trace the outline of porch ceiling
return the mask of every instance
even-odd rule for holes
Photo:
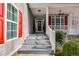
[[[75,7],[79,7],[79,3],[29,3],[29,5],[32,11],[33,15],[38,16],[42,15],[40,16],[42,16],[46,14],[46,7],[53,8],[66,8]],[[40,10],[41,10],[41,11],[40,12]]]

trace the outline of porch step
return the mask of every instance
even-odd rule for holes
[[[37,45],[35,44],[40,45],[50,45],[50,44],[49,40],[26,40],[28,41],[24,41],[23,45]]]
[[[38,53],[36,52],[41,53],[50,53],[52,50],[52,48],[47,36],[43,34],[31,34],[30,36],[25,39],[23,44],[21,48],[19,49],[18,53],[27,53],[28,51],[31,52]]]

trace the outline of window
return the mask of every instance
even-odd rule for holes
[[[66,28],[65,27],[65,15],[53,15],[51,18],[52,23],[51,21],[52,27],[52,29],[60,29],[58,30]],[[66,20],[67,20],[67,19],[66,18]],[[67,25],[66,24],[66,26],[67,26]]]
[[[11,39],[17,37],[17,10],[14,6],[9,3],[7,5],[7,39]]]

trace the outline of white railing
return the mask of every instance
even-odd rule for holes
[[[55,31],[51,29],[49,25],[48,24],[48,19],[49,13],[49,9],[50,8],[46,7],[46,34],[48,35],[50,42],[52,46],[52,50],[53,50],[55,54]]]
[[[47,27],[47,31],[48,33],[47,34],[49,38],[50,42],[52,46],[52,50],[53,50],[55,54],[55,31],[53,30],[48,26]]]

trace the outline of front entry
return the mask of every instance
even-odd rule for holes
[[[44,31],[43,26],[44,28],[44,19],[40,20],[36,19],[38,20],[35,20],[35,32],[38,33],[43,33]]]

